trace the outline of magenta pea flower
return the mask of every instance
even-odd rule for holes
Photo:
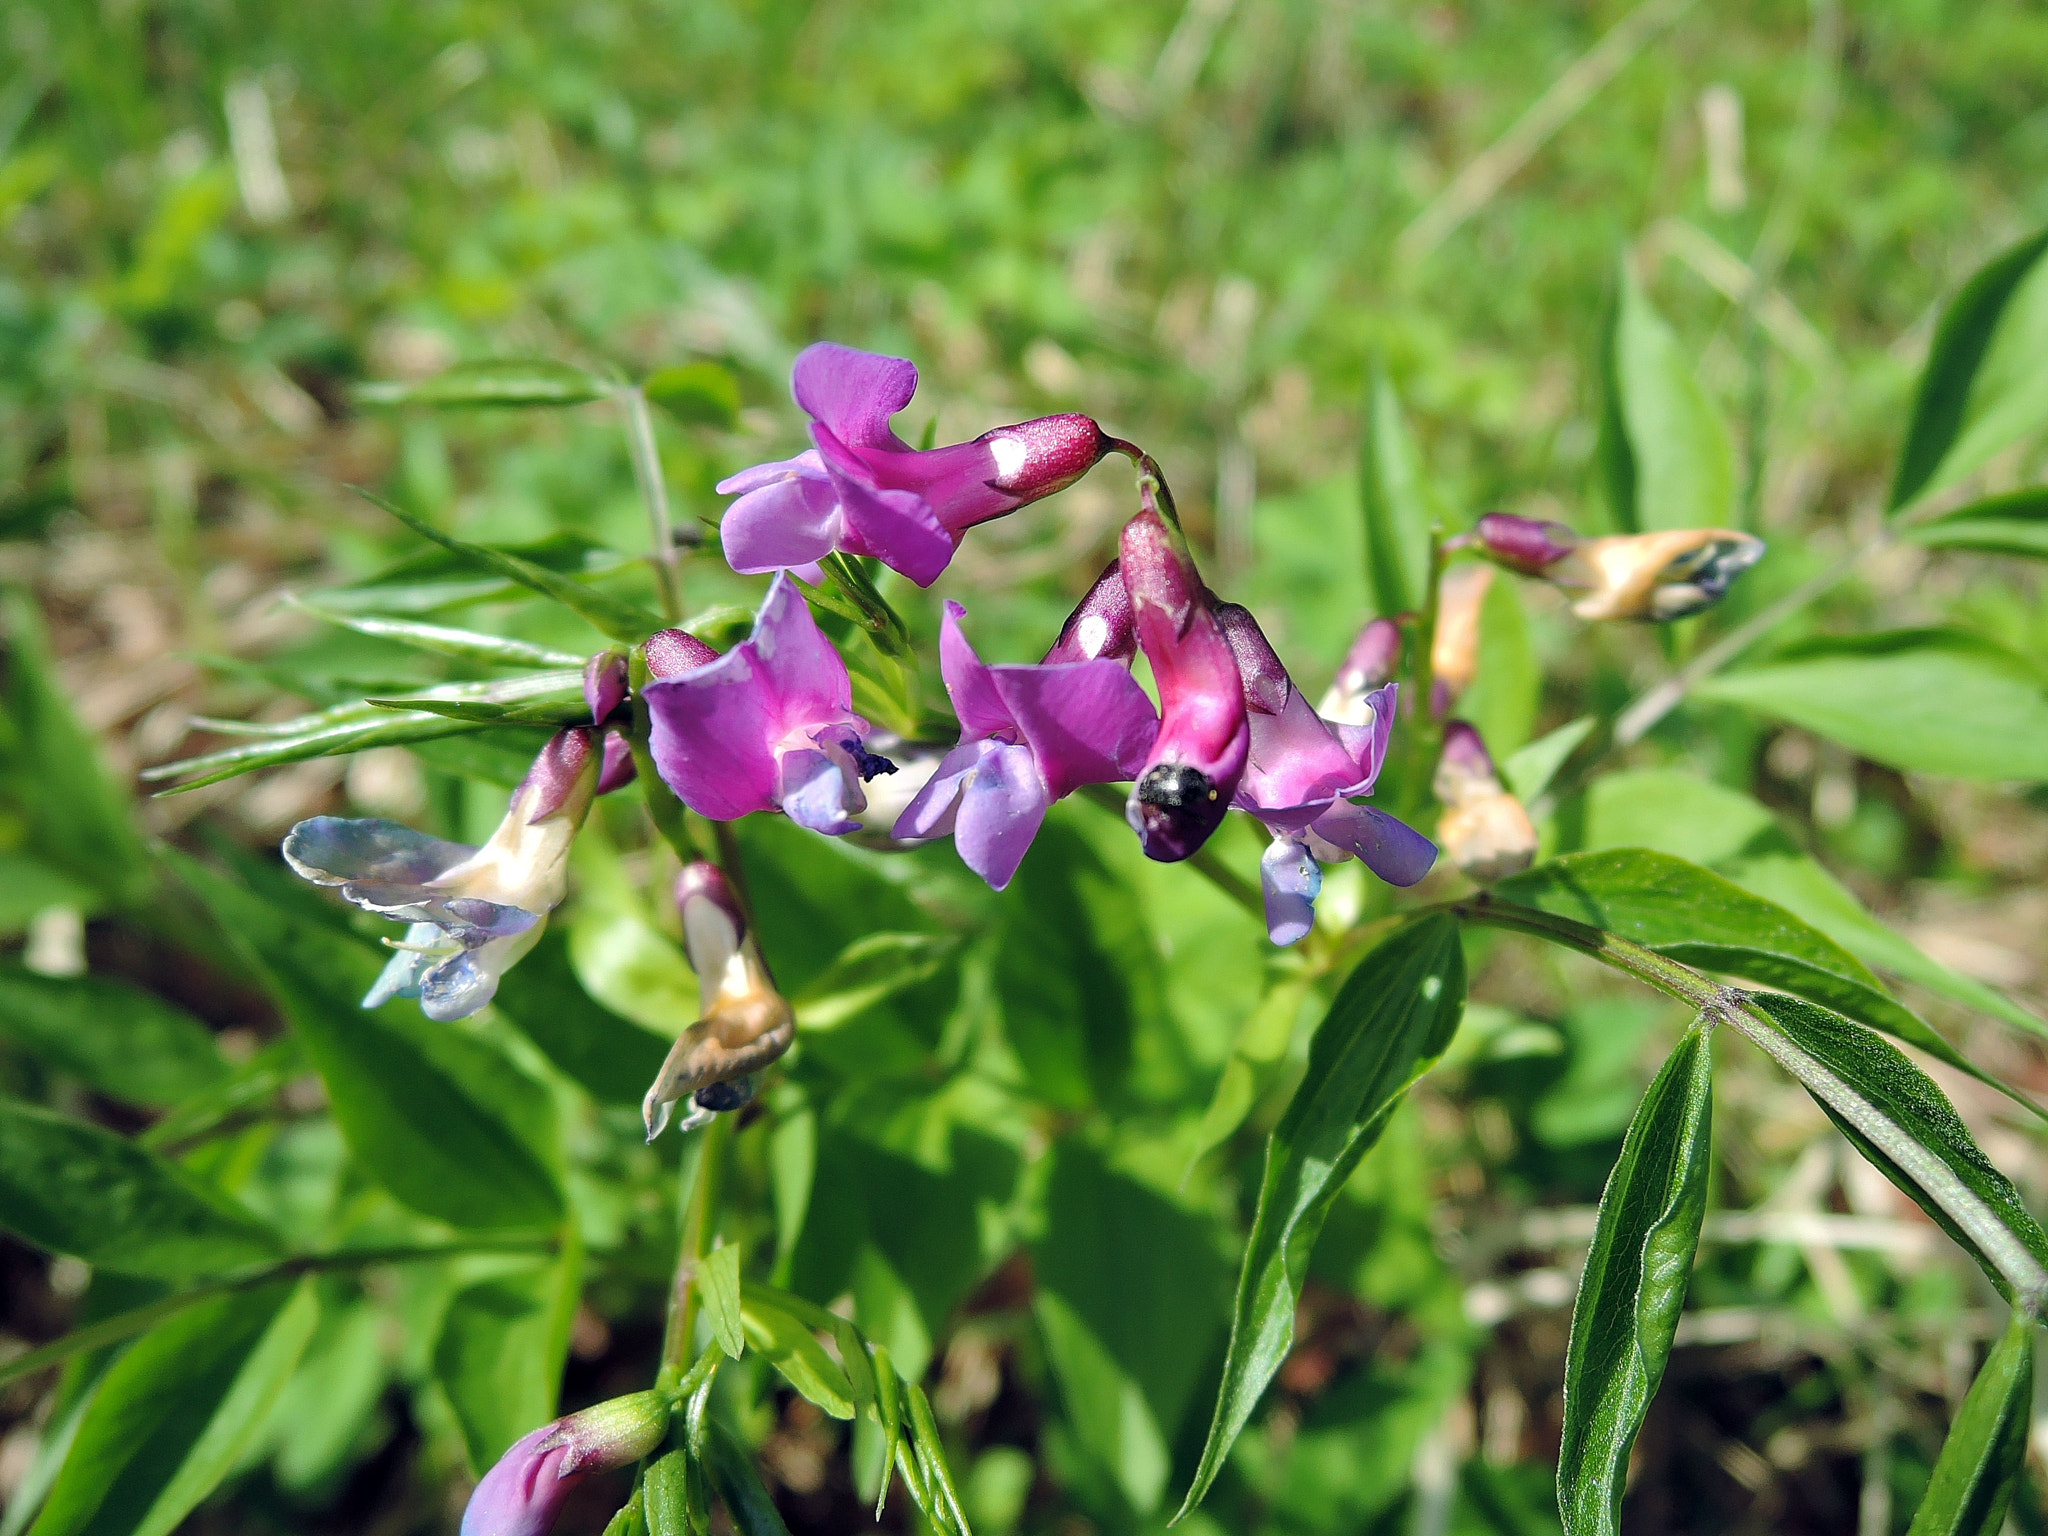
[[[819,628],[791,578],[780,573],[771,585],[750,637],[726,654],[651,681],[642,692],[650,718],[650,750],[660,776],[689,808],[713,820],[733,820],[755,811],[781,811],[802,825],[834,836],[859,829],[851,815],[865,807],[864,780],[896,770],[888,760],[866,751],[861,740],[870,727],[852,708],[850,680],[844,660]],[[650,672],[656,654],[650,642]]]
[[[1158,512],[1149,485],[1141,489],[1145,508],[1124,527],[1120,543],[1120,575],[1130,600],[1137,641],[1152,668],[1161,704],[1161,726],[1127,799],[1126,815],[1147,857],[1163,862],[1181,861],[1196,852],[1221,823],[1245,770],[1249,741],[1244,694],[1231,648],[1212,610],[1210,599],[1177,533]]]
[[[459,1536],[546,1536],[575,1487],[592,1474],[622,1467],[643,1459],[662,1443],[674,1407],[661,1392],[646,1391],[602,1403],[535,1429],[516,1442],[481,1478],[464,1511]]]
[[[601,758],[595,729],[564,729],[551,738],[512,797],[506,815],[491,839],[480,848],[439,839],[392,821],[319,816],[296,824],[283,840],[282,855],[298,875],[317,884],[337,887],[344,898],[365,909],[410,924],[403,941],[386,941],[396,952],[362,1003],[375,1008],[395,997],[417,998],[428,1018],[448,1022],[476,1012],[492,1000],[503,973],[537,943],[549,914],[567,892],[567,857],[596,791]]]
[[[892,431],[889,418],[907,406],[919,381],[914,363],[828,342],[805,348],[792,367],[792,394],[812,419],[813,448],[789,460],[755,466],[718,483],[718,493],[739,496],[721,521],[721,539],[729,565],[743,574],[790,569],[814,584],[823,578],[817,562],[833,551],[875,557],[921,586],[928,586],[948,564],[966,529],[1056,492],[1083,476],[1112,446],[1093,420],[1078,414],[1056,415],[994,429],[971,442],[925,451],[913,450]]]
[[[1129,780],[1138,776],[1159,726],[1150,701],[1124,664],[1108,658],[1037,664],[989,665],[981,661],[960,628],[966,609],[951,600],[945,606],[940,643],[941,671],[962,727],[961,739],[894,825],[894,838],[923,839],[952,833],[963,861],[998,891],[1009,884],[1052,803],[1084,784]]]
[[[1385,760],[1397,709],[1398,685],[1389,683],[1365,695],[1358,705],[1360,724],[1335,724],[1321,717],[1294,683],[1248,609],[1221,603],[1215,611],[1238,664],[1249,722],[1250,754],[1234,803],[1261,821],[1275,837],[1260,863],[1269,933],[1276,944],[1292,944],[1310,932],[1324,864],[1356,856],[1387,883],[1406,887],[1422,880],[1436,861],[1436,846],[1397,818],[1356,801],[1371,792]],[[1385,636],[1375,635],[1373,651],[1384,648]]]

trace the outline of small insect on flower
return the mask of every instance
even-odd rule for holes
[[[709,1123],[716,1114],[738,1109],[752,1099],[756,1074],[783,1055],[794,1040],[795,1018],[789,1003],[776,989],[743,910],[720,868],[701,860],[685,868],[677,879],[676,892],[688,957],[700,985],[700,1018],[680,1035],[644,1098],[643,1113],[649,1142],[668,1124],[674,1104],[688,1097],[692,1106],[677,1128],[683,1133]]]
[[[790,460],[754,466],[719,483],[718,493],[738,496],[719,528],[727,561],[742,574],[791,569],[815,585],[823,577],[817,562],[834,551],[873,557],[924,587],[944,571],[967,528],[1006,514],[1072,484],[1099,461],[1111,444],[1092,419],[1071,413],[993,429],[973,441],[931,450],[914,450],[892,431],[889,418],[908,405],[918,384],[917,368],[909,361],[822,342],[801,352],[792,371],[792,394],[812,419],[812,449]]]
[[[571,728],[552,737],[511,799],[507,814],[489,842],[480,848],[442,840],[388,820],[317,817],[296,824],[283,841],[282,854],[297,874],[317,884],[338,887],[342,896],[367,910],[410,924],[403,941],[385,941],[397,951],[362,1003],[370,1009],[397,997],[418,998],[427,1017],[446,1022],[472,1014],[492,1000],[502,974],[538,941],[549,914],[566,893],[568,854],[596,792],[601,759],[594,728]]]
[[[895,771],[895,764],[865,749],[866,721],[853,712],[850,680],[845,661],[818,627],[792,579],[779,574],[771,585],[750,637],[725,654],[648,682],[642,694],[650,717],[650,752],[661,777],[689,808],[712,820],[732,820],[756,811],[781,811],[805,827],[835,836],[859,829],[853,815],[865,807],[864,780]],[[650,671],[655,670],[656,652],[649,642]]]
[[[461,1536],[546,1536],[572,1491],[588,1476],[630,1465],[652,1453],[666,1435],[673,1408],[669,1399],[657,1391],[645,1391],[599,1404],[536,1429],[521,1438],[483,1475],[466,1506],[460,1528]]]

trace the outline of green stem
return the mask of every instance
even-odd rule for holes
[[[619,396],[625,411],[630,454],[638,486],[649,515],[652,562],[664,614],[671,624],[680,622],[682,615],[681,581],[670,507],[651,415],[644,392],[636,386],[622,389]]]
[[[1461,920],[1530,934],[1574,949],[1642,981],[1704,1013],[1719,1018],[1746,996],[1738,990],[1718,985],[1694,969],[1619,935],[1550,913],[1501,901],[1484,892],[1472,897],[1445,904],[1436,910],[1448,911]]]
[[[695,1176],[683,1215],[678,1256],[670,1293],[658,1387],[673,1393],[686,1374],[700,1302],[696,1280],[698,1266],[708,1250],[715,1225],[724,1151],[732,1133],[732,1116],[719,1114],[703,1129]]]
[[[252,1290],[283,1280],[314,1273],[332,1273],[408,1263],[430,1262],[485,1253],[545,1253],[553,1250],[553,1238],[482,1239],[454,1244],[397,1246],[296,1256],[236,1278],[208,1282],[133,1310],[79,1328],[50,1343],[0,1364],[0,1386],[60,1363],[74,1355],[118,1343],[146,1331],[160,1321],[198,1303],[219,1296]]]
[[[1449,555],[1440,526],[1431,526],[1425,603],[1415,626],[1404,686],[1404,770],[1399,785],[1401,819],[1414,824],[1424,819],[1431,802],[1433,776],[1442,745],[1442,726],[1433,709],[1434,675],[1434,650],[1441,605],[1441,586]]]

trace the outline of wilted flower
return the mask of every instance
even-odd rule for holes
[[[851,815],[865,806],[862,782],[895,766],[862,746],[868,724],[852,710],[850,681],[844,660],[821,631],[788,575],[775,577],[750,637],[726,654],[651,681],[642,692],[650,718],[650,750],[661,777],[689,808],[713,820],[732,820],[754,811],[781,810],[797,822],[820,832],[839,834],[857,830]],[[649,669],[655,671],[656,652],[649,641]]]
[[[1374,716],[1368,700],[1372,692],[1394,679],[1402,644],[1401,627],[1395,619],[1380,617],[1367,622],[1354,640],[1316,711],[1332,724],[1359,726],[1373,724]]]
[[[680,1035],[644,1099],[643,1112],[649,1142],[668,1124],[673,1104],[688,1096],[693,1108],[677,1126],[682,1133],[707,1123],[718,1113],[740,1108],[753,1097],[753,1076],[785,1053],[794,1039],[795,1019],[789,1004],[776,989],[741,906],[719,867],[701,860],[685,868],[677,879],[676,894],[688,957],[699,983],[701,1017]]]
[[[994,429],[971,442],[927,451],[913,450],[890,430],[890,417],[907,406],[917,386],[917,370],[911,362],[823,342],[804,349],[792,369],[792,393],[812,419],[813,449],[787,461],[756,466],[718,483],[718,492],[739,496],[720,526],[727,561],[743,574],[790,568],[814,583],[822,578],[816,563],[833,550],[874,557],[923,586],[944,570],[966,529],[1060,490],[1087,472],[1111,446],[1094,421],[1079,414],[1058,415]]]
[[[667,1433],[673,1405],[662,1393],[647,1391],[602,1403],[534,1430],[517,1441],[480,1480],[463,1514],[460,1536],[546,1536],[571,1492],[587,1476],[638,1462],[654,1450]]]
[[[986,665],[977,655],[959,626],[966,609],[950,600],[946,605],[940,643],[941,670],[962,728],[961,738],[894,827],[897,838],[927,838],[952,832],[963,861],[998,891],[1008,885],[1052,803],[1084,784],[1135,779],[1159,726],[1150,701],[1123,663],[1105,658],[1048,664]]]
[[[1492,883],[1528,868],[1539,844],[1534,826],[1521,802],[1505,788],[1477,729],[1463,720],[1452,720],[1445,728],[1442,754],[1433,781],[1433,790],[1445,809],[1438,825],[1438,835],[1453,863],[1470,878],[1481,883]]]
[[[1231,651],[1190,558],[1157,509],[1147,485],[1144,509],[1125,526],[1121,538],[1121,577],[1131,600],[1137,640],[1152,668],[1161,706],[1161,726],[1127,800],[1126,814],[1147,856],[1165,863],[1185,859],[1198,850],[1221,823],[1245,769],[1249,740],[1243,689]]]
[[[503,822],[482,849],[446,841],[387,820],[316,817],[295,825],[283,842],[282,853],[297,874],[320,885],[338,886],[343,897],[369,911],[411,924],[391,960],[362,1003],[376,1007],[396,996],[417,997],[427,1017],[445,1021],[467,1016],[491,1001],[503,972],[537,943],[548,914],[565,896],[568,853],[595,793],[599,764],[595,729],[573,727],[552,737],[514,794]]]
[[[1439,717],[1447,711],[1451,702],[1471,685],[1477,673],[1483,607],[1496,572],[1488,565],[1467,565],[1446,573],[1441,583],[1431,667],[1433,682],[1432,710]]]
[[[1275,943],[1290,945],[1306,935],[1313,923],[1313,904],[1322,884],[1321,864],[1356,856],[1391,885],[1410,886],[1427,874],[1437,854],[1433,843],[1391,815],[1353,800],[1370,793],[1383,765],[1396,713],[1397,685],[1387,684],[1364,697],[1362,725],[1334,724],[1319,716],[1293,682],[1250,612],[1236,604],[1221,604],[1215,610],[1238,666],[1249,723],[1249,759],[1234,803],[1263,822],[1276,838],[1260,861],[1269,932]]]
[[[1739,575],[1758,562],[1766,551],[1765,542],[1745,532],[1722,529],[1690,529],[1579,540],[1563,525],[1495,513],[1481,517],[1473,532],[1477,541],[1495,561],[1581,594],[1572,610],[1583,619],[1670,621],[1694,615],[1717,603]]]

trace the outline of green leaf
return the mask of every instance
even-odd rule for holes
[[[430,378],[412,383],[377,381],[356,386],[355,398],[364,405],[385,406],[415,404],[445,407],[518,407],[574,405],[608,397],[613,389],[607,382],[572,366],[547,359],[483,360],[458,364]]]
[[[2033,1394],[2034,1320],[2016,1310],[2001,1338],[1988,1355],[1953,1422],[1907,1536],[1995,1536],[2003,1529],[2006,1511],[2023,1478]]]
[[[1155,951],[1135,895],[1080,834],[1059,820],[1047,820],[1008,891],[995,979],[1006,1033],[1038,1096],[1062,1108],[1081,1109],[1120,1082],[1129,1065],[1138,1009],[1134,988],[1150,978],[1141,965]]]
[[[1398,395],[1382,367],[1375,363],[1366,401],[1366,425],[1361,443],[1360,492],[1364,520],[1368,611],[1384,616],[1420,609],[1427,580],[1430,527],[1443,516],[1430,495],[1415,445],[1403,416]]]
[[[454,1054],[493,1053],[477,1039],[423,1019],[414,1003],[402,999],[368,1011],[359,1002],[381,971],[380,957],[344,932],[319,926],[187,857],[174,859],[178,872],[243,950],[299,1036],[327,1088],[332,1113],[359,1164],[413,1209],[465,1228],[552,1227],[563,1210],[556,1178],[501,1114],[479,1102],[447,1064]]]
[[[1697,382],[1695,363],[1644,294],[1624,262],[1605,360],[1607,398],[1601,425],[1600,455],[1615,521],[1623,533],[1727,526],[1734,506],[1734,462],[1726,430],[1718,411]]]
[[[855,1412],[850,1385],[841,1367],[827,1354],[808,1326],[782,1307],[768,1300],[759,1287],[747,1286],[744,1293],[741,1314],[746,1340],[767,1357],[777,1370],[800,1394],[836,1419],[851,1419]]]
[[[215,1298],[179,1313],[136,1344],[111,1368],[96,1395],[31,1536],[169,1536],[230,1471],[263,1428],[317,1323],[318,1307],[309,1280]]]
[[[581,1255],[572,1248],[552,1263],[525,1273],[489,1279],[459,1292],[450,1303],[434,1353],[434,1371],[461,1425],[474,1472],[490,1468],[518,1438],[554,1417],[571,1328],[580,1293]]]
[[[917,933],[874,933],[857,940],[841,953],[792,1000],[801,1026],[809,1030],[828,1029],[851,1019],[876,1004],[933,978],[951,959],[956,946],[948,939]]]
[[[739,1359],[746,1344],[741,1315],[740,1251],[737,1245],[728,1243],[714,1249],[701,1260],[698,1267],[697,1284],[707,1318],[717,1342],[730,1358]]]
[[[1293,1344],[1296,1307],[1311,1248],[1337,1194],[1409,1086],[1440,1056],[1454,1034],[1465,996],[1465,970],[1457,922],[1437,913],[1400,928],[1361,960],[1341,987],[1312,1042],[1306,1075],[1269,1141],[1258,1205],[1239,1278],[1221,1387],[1199,1466],[1180,1512],[1183,1516],[1199,1502],[1221,1470],[1225,1457]]]
[[[1728,1019],[1803,1085],[1863,1154],[1969,1251],[2007,1298],[2036,1309],[2048,1295],[2048,1239],[2008,1178],[1989,1162],[1937,1085],[1880,1036],[1824,1008],[1785,994],[1758,994]]]
[[[424,613],[518,596],[524,584],[501,576],[479,575],[469,557],[435,546],[415,550],[357,585],[320,590],[310,597],[325,614]],[[629,558],[581,534],[560,529],[540,539],[490,546],[499,552],[563,576],[588,578],[608,574],[632,563]]]
[[[362,634],[428,652],[487,665],[547,668],[580,668],[586,659],[571,652],[483,633],[420,622],[332,611],[313,601],[294,597],[291,604],[319,619]]]
[[[54,1066],[76,1076],[98,1091],[133,1105],[166,1106],[219,1082],[229,1071],[210,1030],[187,1013],[147,992],[107,977],[50,978],[11,967],[0,967],[0,1033]]]
[[[1496,896],[1621,934],[1683,963],[1788,990],[1898,1037],[1962,1071],[2011,1093],[1914,1013],[1885,992],[1875,975],[1848,950],[1789,912],[1684,859],[1646,849],[1617,849],[1564,856],[1499,883]]]
[[[591,998],[576,977],[566,937],[554,925],[502,980],[493,1005],[530,1037],[555,1066],[582,1085],[601,1102],[637,1106],[657,1074],[671,1041],[620,1016]]]
[[[1045,1231],[1033,1248],[1034,1306],[1075,1446],[1109,1472],[1135,1510],[1146,1515],[1156,1508],[1171,1472],[1171,1450],[1215,1338],[1222,1328],[1226,1278],[1204,1220],[1107,1166],[1097,1151],[1071,1139],[1057,1144],[1045,1196]]]
[[[0,805],[19,819],[22,849],[56,871],[119,905],[141,901],[153,884],[148,853],[130,818],[128,800],[103,769],[97,743],[72,712],[71,692],[57,681],[44,626],[36,606],[25,594],[9,591],[0,600],[0,620],[4,620],[4,684],[0,695]]]
[[[729,369],[708,360],[663,368],[648,376],[640,388],[648,400],[662,406],[683,423],[730,429],[736,424],[741,404],[740,388]]]
[[[1557,1477],[1560,1510],[1568,1536],[1618,1536],[1628,1457],[1663,1372],[1687,1289],[1705,1210],[1710,1170],[1712,1051],[1706,1030],[1697,1025],[1685,1035],[1641,1100],[1602,1196],[1596,1228],[1575,1303],[1564,1376],[1565,1409]]]
[[[721,1422],[712,1421],[707,1467],[712,1483],[740,1536],[789,1536],[789,1531],[761,1481],[750,1454]]]
[[[1515,752],[1527,742],[1536,719],[1541,689],[1541,673],[1518,592],[1518,582],[1498,575],[1489,584],[1481,606],[1476,677],[1469,689],[1458,699],[1455,713],[1475,726],[1497,760]]]
[[[68,1254],[113,1271],[179,1279],[245,1268],[277,1257],[278,1238],[252,1214],[198,1182],[174,1164],[110,1132],[31,1106],[0,1098],[0,1225],[51,1252]]]
[[[2028,662],[1975,635],[1931,628],[1823,640],[1796,647],[1776,661],[1707,679],[1693,690],[1699,699],[1738,704],[1812,730],[1874,761],[1900,769],[1986,781],[2048,780],[2048,689]]]
[[[462,540],[440,530],[358,486],[357,492],[432,542],[465,559],[473,568],[508,580],[567,606],[611,639],[637,643],[664,625],[662,620],[646,610],[503,550]]]
[[[1557,773],[1598,724],[1596,717],[1586,716],[1561,726],[1516,751],[1502,764],[1501,771],[1508,788],[1526,803],[1534,800],[1548,788]]]
[[[412,700],[400,698],[369,698],[366,703],[379,710],[420,712],[484,725],[540,727],[549,730],[591,723],[588,704],[580,698],[546,702],[539,701],[517,704],[503,704],[469,700]]]
[[[352,1453],[371,1430],[391,1374],[385,1338],[391,1322],[385,1310],[365,1299],[338,1301],[332,1287],[323,1292],[330,1302],[295,1374],[283,1391],[264,1433],[274,1449],[271,1465],[279,1486],[302,1497],[332,1489],[353,1460]]]
[[[1905,538],[1926,547],[2048,558],[2048,487],[2039,486],[1974,502],[1904,531]]]
[[[1973,275],[1943,313],[1924,369],[1887,504],[1895,512],[1959,477],[2039,419],[2041,333],[2048,321],[2038,260],[2048,248],[2048,230],[2012,246]]]

